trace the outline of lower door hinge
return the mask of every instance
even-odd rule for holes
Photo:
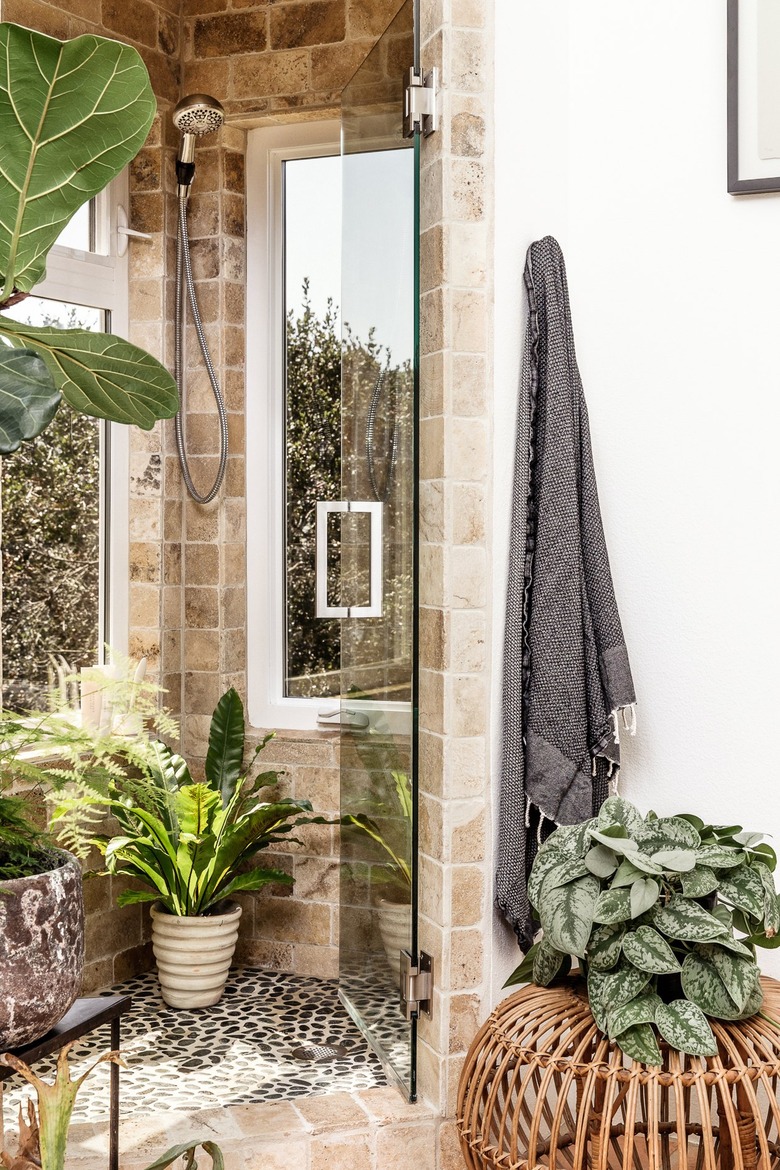
[[[438,69],[435,67],[426,73],[411,68],[409,72],[409,81],[405,90],[404,137],[413,137],[416,132],[426,137],[438,130]]]
[[[417,963],[413,961],[410,952],[403,950],[400,953],[400,998],[402,1011],[406,1019],[417,1018],[422,1012],[430,1017],[432,1013],[433,975],[433,958],[425,952],[420,951]]]

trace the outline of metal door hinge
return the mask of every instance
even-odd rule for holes
[[[411,1019],[423,1013],[430,1017],[432,1013],[433,973],[433,958],[425,952],[420,951],[417,963],[413,962],[410,952],[403,950],[400,953],[400,994],[402,1011],[406,1019]]]
[[[413,137],[416,132],[426,137],[438,130],[438,69],[435,67],[426,73],[411,68],[409,72],[409,81],[405,91],[404,137]]]

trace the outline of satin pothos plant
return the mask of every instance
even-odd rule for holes
[[[123,170],[145,142],[157,107],[145,65],[135,48],[91,34],[62,41],[10,23],[0,23],[0,140],[3,149],[0,170],[0,454],[7,454],[44,431],[64,399],[77,412],[150,430],[157,420],[173,416],[179,407],[175,382],[163,365],[139,347],[111,334],[22,324],[2,312],[24,299],[44,277],[48,252],[74,214]]]
[[[606,800],[597,817],[578,825],[557,828],[541,846],[529,876],[528,893],[543,930],[507,984],[531,982],[546,986],[570,971],[574,955],[586,979],[588,997],[596,1025],[630,1057],[653,1066],[662,1063],[658,1035],[672,1048],[694,1055],[716,1055],[717,1047],[708,1018],[737,1021],[761,1011],[763,996],[755,948],[780,945],[780,906],[774,880],[776,855],[759,833],[744,833],[740,825],[714,826],[691,814],[660,818],[650,811],[644,818],[633,804],[616,795]]]

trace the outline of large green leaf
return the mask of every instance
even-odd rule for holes
[[[698,848],[701,840],[699,833],[689,822],[679,817],[671,817],[645,822],[636,834],[636,838],[643,852],[651,855],[657,851],[679,848]]]
[[[614,1011],[640,994],[650,981],[652,977],[651,973],[640,970],[622,958],[616,970],[605,975],[604,999],[608,1012]]]
[[[698,1005],[687,999],[677,999],[668,1004],[660,1003],[657,1008],[655,1022],[662,1037],[675,1049],[693,1055],[705,1056],[717,1054],[717,1045],[711,1028],[704,1013]]]
[[[532,906],[538,908],[543,882],[548,872],[562,861],[570,857],[570,855],[548,849],[547,851],[539,852],[534,860],[528,880],[527,893]]]
[[[710,866],[715,869],[733,868],[743,864],[743,854],[737,849],[730,848],[720,845],[707,845],[697,850],[697,863]]]
[[[539,849],[539,855],[549,850],[560,852],[580,857],[584,857],[591,845],[588,834],[590,829],[596,825],[596,818],[578,824],[561,826],[555,830]]]
[[[593,924],[593,913],[599,891],[599,882],[594,876],[589,875],[547,892],[546,888],[539,908],[542,926],[550,944],[562,952],[584,957]]]
[[[617,1044],[624,1053],[634,1060],[649,1065],[661,1065],[662,1057],[652,1026],[646,1022],[629,1028],[618,1037]]]
[[[701,1008],[706,1015],[727,1020],[746,1018],[759,1010],[764,997],[759,983],[757,990],[751,995],[742,1010],[736,1008],[714,964],[705,955],[693,952],[687,956],[683,964],[681,979],[683,990],[686,997]]]
[[[719,884],[719,894],[729,902],[757,920],[762,920],[764,915],[764,886],[759,872],[747,865],[742,865],[721,877]]]
[[[660,850],[652,854],[651,860],[656,864],[661,866],[664,870],[679,873],[686,873],[692,871],[696,864],[696,850],[680,847]]]
[[[651,909],[656,903],[660,894],[660,887],[657,881],[651,877],[637,879],[631,886],[630,892],[631,919],[637,918]]]
[[[748,959],[714,945],[710,949],[710,958],[737,1009],[742,1012],[759,987],[760,975],[758,967],[752,958]]]
[[[605,800],[601,806],[597,819],[598,828],[602,830],[616,824],[623,826],[627,831],[629,836],[642,825],[642,817],[635,805],[618,795],[612,795]]]
[[[0,455],[8,454],[18,449],[21,442],[33,438],[42,432],[54,416],[61,400],[61,396],[45,363],[35,351],[28,349],[15,349],[0,345]]]
[[[594,921],[603,924],[613,924],[631,919],[631,907],[630,890],[626,888],[606,889],[600,893],[596,903],[594,914]]]
[[[201,1142],[186,1142],[170,1148],[162,1155],[148,1166],[144,1170],[165,1170],[180,1160],[187,1166],[197,1166],[201,1163],[194,1161],[194,1155],[199,1147],[209,1154],[212,1164],[212,1170],[224,1170],[224,1159],[220,1147],[210,1140],[205,1140]]]
[[[612,826],[612,831],[593,828],[589,830],[590,837],[597,842],[616,853],[631,857],[639,850],[636,841],[626,835],[627,830],[622,826]]]
[[[609,1013],[608,1019],[609,1033],[610,1038],[614,1038],[627,1030],[640,1024],[654,1022],[656,1010],[661,1000],[656,992],[646,989],[637,996]]]
[[[205,765],[205,773],[208,784],[221,795],[223,807],[227,805],[234,795],[243,760],[245,733],[244,708],[237,691],[231,687],[220,699],[213,713],[210,726],[209,741]]]
[[[88,35],[64,42],[5,22],[0,25],[0,141],[3,145],[0,172],[0,275],[2,279],[1,304],[14,290],[29,291],[44,275],[46,254],[75,211],[108,184],[134,158],[146,138],[157,108],[146,69],[136,50],[120,42]]]
[[[620,956],[623,937],[626,929],[623,921],[613,924],[604,924],[593,930],[588,944],[587,955],[587,960],[590,966],[599,971],[607,971],[615,966]]]
[[[186,834],[199,840],[208,832],[220,802],[219,794],[215,792],[205,783],[196,783],[183,786],[176,796],[175,804],[182,836]]]
[[[559,972],[567,955],[555,948],[544,937],[535,956],[533,967],[533,981],[541,986],[548,986]]]
[[[503,986],[507,987],[526,984],[532,981],[533,977],[534,965],[536,956],[540,948],[540,942],[536,942],[528,950],[520,964],[516,967]]]
[[[658,974],[670,974],[680,971],[680,963],[666,940],[652,927],[643,925],[625,935],[623,942],[623,952],[630,962],[640,969]]]
[[[85,330],[26,325],[0,315],[0,335],[8,338],[16,345],[35,350],[44,361],[58,390],[71,406],[82,413],[116,422],[136,425],[149,431],[159,419],[172,417],[179,407],[178,393],[172,376],[160,362],[142,349],[119,337]]]
[[[613,874],[618,866],[617,857],[612,850],[601,844],[595,844],[586,855],[585,862],[588,870],[598,877],[605,878]]]
[[[542,886],[541,898],[542,904],[553,889],[585,876],[590,872],[584,860],[573,856],[562,856],[554,866],[549,869],[544,878]]]
[[[711,867],[704,865],[698,864],[691,871],[682,874],[681,881],[683,894],[691,899],[702,898],[713,892],[718,888],[719,878]]]
[[[688,941],[701,942],[711,941],[727,933],[727,928],[716,918],[697,903],[676,894],[666,906],[658,906],[653,913],[653,923],[657,929],[670,938]]]

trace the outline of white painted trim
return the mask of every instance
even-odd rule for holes
[[[95,242],[99,252],[91,253],[77,249],[55,246],[48,255],[46,277],[34,288],[32,295],[99,308],[107,311],[109,331],[126,338],[129,331],[129,276],[128,259],[117,255],[116,210],[118,203],[128,204],[128,177],[126,170],[95,199]],[[128,649],[129,603],[129,435],[127,425],[109,423],[107,427],[110,449],[110,480],[108,484],[108,517],[101,513],[101,585],[100,612],[109,645],[121,654],[126,654]],[[106,623],[105,589],[109,592],[108,619]],[[106,562],[109,567],[109,581],[104,580]],[[104,543],[108,531],[108,548]]]
[[[283,455],[283,364],[284,356],[282,163],[289,159],[334,155],[339,153],[340,123],[334,120],[260,128],[249,131],[247,153],[247,335],[246,373],[247,493],[247,650],[248,714],[252,726],[307,730],[315,728],[317,712],[328,706],[329,699],[291,699],[283,696],[284,658],[284,600]]]

